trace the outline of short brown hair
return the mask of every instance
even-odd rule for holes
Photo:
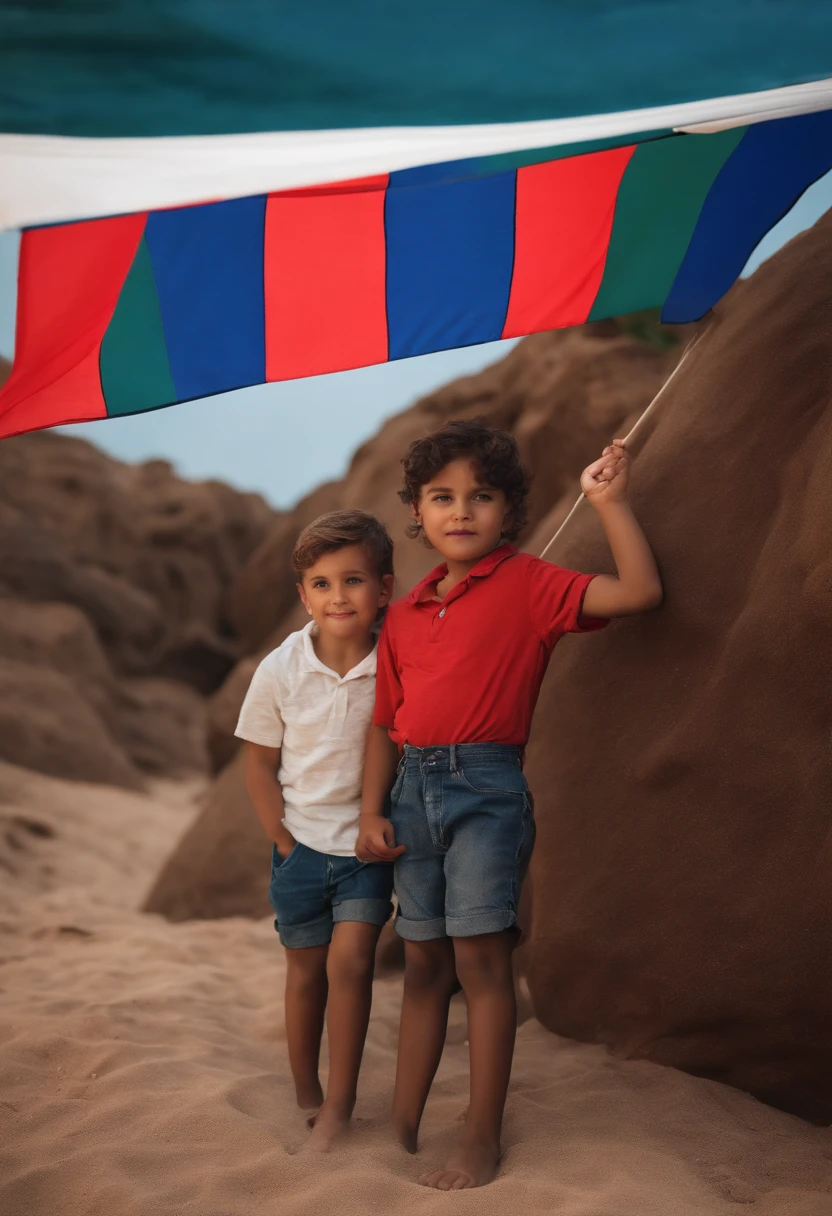
[[[490,426],[482,418],[468,420],[451,421],[435,432],[411,443],[402,462],[404,470],[404,487],[398,494],[404,503],[417,507],[422,489],[441,469],[454,460],[468,458],[474,465],[485,483],[505,493],[509,511],[504,534],[509,541],[515,539],[524,527],[527,519],[527,500],[530,488],[530,476],[521,459],[516,441],[510,433]],[[421,526],[414,521],[407,527],[407,535],[416,538],[423,532]]]
[[[373,565],[379,578],[393,574],[393,543],[385,527],[373,515],[356,509],[329,512],[319,517],[304,529],[298,538],[292,556],[292,567],[298,579],[302,579],[303,574],[320,560],[324,555],[352,545],[363,546]]]

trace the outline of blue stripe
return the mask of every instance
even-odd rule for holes
[[[832,110],[752,125],[718,174],[705,201],[685,255],[662,310],[661,320],[666,323],[683,323],[701,318],[725,293],[741,273],[754,248],[813,182],[832,168]]]
[[[145,236],[152,262],[172,377],[179,402],[265,381],[263,254],[266,197],[256,197],[153,213],[148,217]]]
[[[425,184],[401,188],[401,176],[393,173],[385,204],[387,251],[387,302],[390,360],[500,339],[508,305],[514,253],[515,172],[447,184]]]
[[[396,171],[390,174],[388,188],[392,189],[415,186],[438,184],[481,176],[480,166],[483,158],[476,157],[443,162]]]

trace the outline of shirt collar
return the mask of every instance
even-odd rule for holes
[[[516,554],[517,550],[512,544],[505,542],[483,557],[456,586],[467,585],[472,578],[486,578],[506,559]],[[433,570],[415,586],[406,598],[409,603],[416,603],[432,599],[437,585],[448,573],[447,563],[443,563]]]
[[[303,670],[321,672],[337,680],[342,679],[346,681],[366,675],[375,675],[377,670],[377,646],[375,645],[368,655],[354,667],[342,678],[334,671],[321,662],[314,649],[313,638],[317,632],[317,627],[314,621],[310,621],[296,636],[296,645],[302,656]]]

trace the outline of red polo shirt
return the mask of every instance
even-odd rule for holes
[[[379,646],[374,724],[387,728],[395,742],[420,746],[489,742],[525,746],[540,688],[554,646],[565,633],[601,629],[607,621],[580,616],[586,588],[594,576],[564,569],[504,544],[485,556],[440,602],[436,597],[436,585],[448,573],[445,565],[435,568],[411,593],[388,608]]]

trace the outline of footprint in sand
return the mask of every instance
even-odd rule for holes
[[[288,1095],[278,1075],[274,1073],[265,1073],[246,1077],[230,1085],[224,1095],[229,1105],[241,1113],[256,1120],[272,1123],[281,1110],[285,1109]]]

